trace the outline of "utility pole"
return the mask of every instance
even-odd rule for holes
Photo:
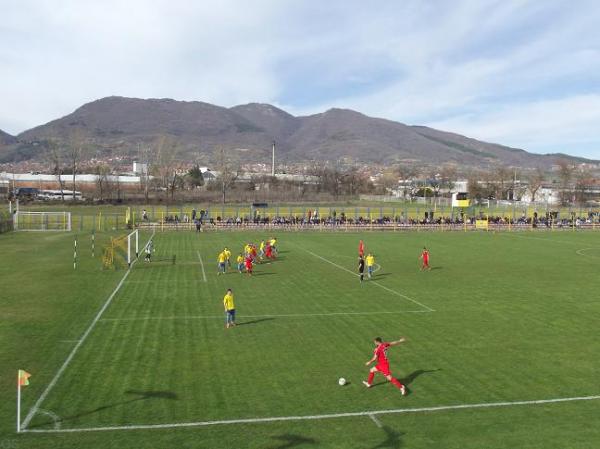
[[[275,176],[275,141],[273,141],[272,146],[272,161],[271,176]]]

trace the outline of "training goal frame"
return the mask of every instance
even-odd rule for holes
[[[19,210],[14,212],[13,217],[13,230],[18,231],[71,231],[71,212],[62,212],[42,211],[38,212],[34,211],[21,211]]]

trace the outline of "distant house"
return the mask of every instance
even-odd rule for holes
[[[200,167],[200,170],[202,174],[205,183],[208,183],[216,181],[219,175],[219,173],[211,170],[210,168],[206,167]]]
[[[138,175],[147,175],[148,173],[148,164],[135,161],[133,163],[133,174]]]

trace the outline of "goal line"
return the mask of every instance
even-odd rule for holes
[[[425,413],[454,410],[461,410],[525,406],[535,406],[570,402],[600,400],[600,394],[591,396],[584,396],[536,400],[462,404],[414,408],[406,408],[339,413],[312,415],[285,416],[224,420],[154,424],[111,426],[53,429],[28,429],[21,431],[27,433],[67,433],[136,430],[181,428],[190,427],[206,427],[210,426],[277,422],[294,421],[304,421],[334,419],[356,417],[370,417],[380,415],[396,414]]]

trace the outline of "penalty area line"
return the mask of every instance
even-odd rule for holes
[[[57,372],[28,413],[21,426],[22,432],[26,429],[32,419],[50,392],[54,387],[68,366],[95,326],[100,319],[102,315],[109,306],[131,272],[132,268],[139,259],[138,256],[129,267],[117,285],[96,315],[89,326],[82,335],[65,360]],[[155,235],[155,231],[154,231],[144,247],[145,248]]]
[[[258,318],[284,318],[288,317],[292,318],[315,317],[341,316],[366,315],[406,314],[407,313],[430,313],[426,310],[407,310],[403,311],[377,311],[355,312],[302,313],[294,314],[275,314],[253,315],[239,315],[237,319]],[[159,320],[184,320],[207,319],[222,319],[222,315],[192,315],[188,316],[157,316],[135,317],[109,318],[103,318],[99,321],[111,322],[118,321],[136,321]],[[238,323],[243,325],[243,322]]]
[[[285,416],[258,418],[188,422],[160,424],[149,424],[95,427],[83,428],[41,429],[28,429],[21,432],[28,433],[69,433],[132,430],[161,429],[195,427],[203,427],[221,425],[247,424],[292,421],[303,421],[358,417],[374,417],[378,415],[437,412],[442,411],[493,408],[535,405],[542,405],[569,402],[599,400],[600,395],[590,396],[560,398],[537,400],[463,404],[415,408],[408,408],[354,412],[311,415]]]
[[[197,251],[197,256],[200,262],[203,278],[203,282],[207,282],[207,280],[205,271],[203,261],[201,255],[199,251]]]
[[[397,291],[385,286],[374,280],[370,280],[369,282],[374,284],[383,289],[389,292],[398,296],[414,303],[425,309],[429,312],[436,312],[433,308],[421,303],[414,299]],[[358,274],[323,257],[307,249],[301,248],[304,251],[319,259],[332,265],[355,276],[359,276]]]

